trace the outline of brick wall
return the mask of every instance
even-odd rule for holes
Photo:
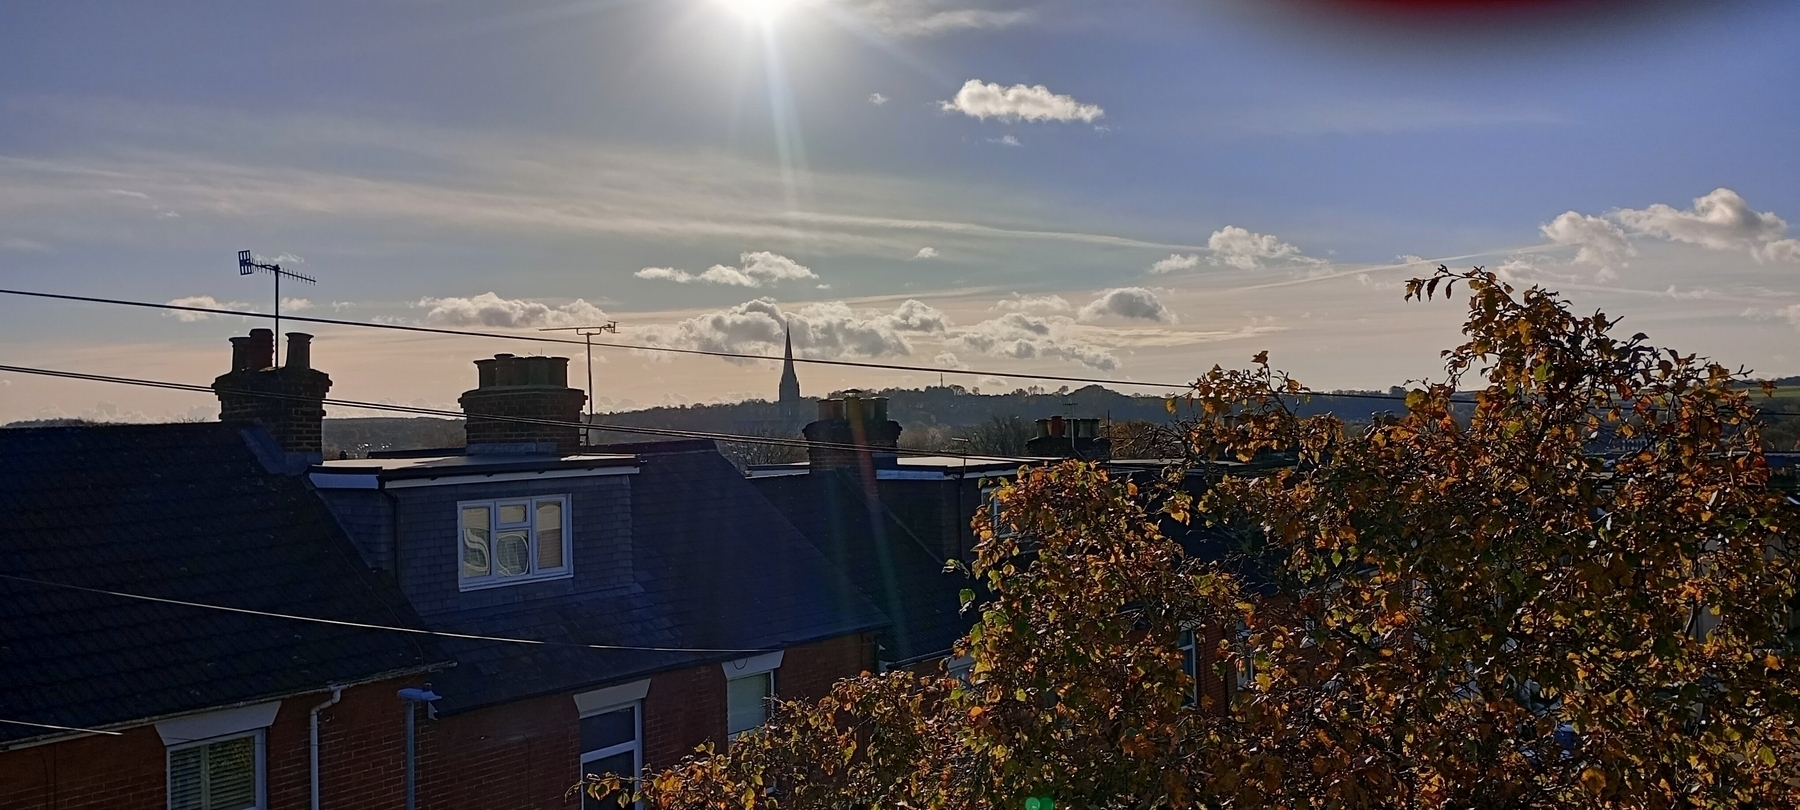
[[[464,393],[459,401],[466,415],[465,429],[467,444],[555,443],[560,454],[580,453],[580,427],[586,396],[581,390],[558,386],[508,386],[476,389]],[[565,422],[566,426],[537,423],[496,421],[516,418]]]
[[[121,736],[93,736],[0,753],[0,810],[160,810],[167,807],[166,747],[153,724],[125,730]],[[395,680],[346,689],[339,704],[321,712],[321,806],[363,810],[397,810],[404,807],[404,715],[395,691],[414,682]],[[330,696],[323,693],[285,700],[267,732],[264,765],[270,810],[303,810],[310,807],[309,710]]]
[[[716,663],[654,676],[644,707],[644,741],[646,766],[653,769],[670,767],[692,753],[702,742],[711,741],[722,748],[726,740],[726,681],[722,666]],[[787,649],[775,678],[777,697],[789,700],[815,700],[826,695],[835,681],[871,670],[875,666],[874,633],[865,633],[840,637]]]
[[[578,800],[567,793],[579,780],[579,730],[577,710],[570,695],[562,694],[519,701],[428,721],[421,710],[419,719],[422,762],[419,775],[419,809],[444,810],[499,808],[578,808]]]
[[[579,717],[571,693],[515,701],[430,721],[422,708],[417,714],[418,806],[422,810],[497,808],[564,809],[580,806],[568,791],[579,781]],[[158,810],[166,807],[166,750],[154,726],[142,726],[118,736],[95,736],[0,753],[0,810]],[[339,704],[321,712],[321,800],[327,810],[397,810],[404,807],[404,703],[394,695],[399,688],[419,685],[422,679],[389,681],[346,689]],[[724,743],[726,727],[725,677],[718,662],[653,676],[643,713],[645,762],[651,769],[672,766],[703,742]],[[267,733],[266,782],[270,810],[303,810],[309,806],[308,711],[329,696],[323,692],[285,701]],[[857,634],[789,648],[776,675],[777,694],[784,699],[815,699],[827,693],[833,681],[869,670],[874,664],[873,634]]]
[[[306,368],[273,368],[269,369],[237,371],[216,378],[213,387],[221,403],[220,420],[254,422],[263,424],[288,453],[319,454],[322,449],[322,420],[325,416],[322,402],[331,386],[330,378],[322,372]]]
[[[0,753],[0,810],[148,810],[166,807],[165,754],[163,743],[153,727],[134,728],[117,737],[91,737]]]

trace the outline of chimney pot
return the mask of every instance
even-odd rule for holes
[[[261,424],[288,454],[318,459],[322,449],[323,402],[331,385],[329,376],[310,367],[310,334],[289,333],[288,367],[274,367],[274,333],[268,329],[253,329],[249,335],[229,338],[232,348],[232,370],[215,379],[212,387],[220,402],[220,421]]]
[[[1066,433],[1066,420],[1061,416],[1052,416],[1049,422],[1050,435],[1054,437],[1063,437]]]
[[[579,452],[582,408],[586,401],[585,392],[567,387],[567,357],[521,357],[501,352],[492,358],[474,361],[478,371],[478,387],[464,393],[460,399],[466,418],[467,443],[472,448],[486,446],[486,452],[518,452],[517,448],[554,444],[559,454]],[[567,424],[551,424],[505,421],[515,418]]]
[[[250,364],[247,368],[254,370],[275,367],[275,339],[272,329],[258,328],[251,330],[249,334],[249,341],[250,351],[248,358]]]
[[[245,336],[234,336],[229,339],[232,349],[231,371],[235,372],[251,370],[252,338]]]
[[[310,342],[313,336],[307,333],[291,332],[287,333],[288,341],[288,349],[286,367],[299,370],[310,369]]]

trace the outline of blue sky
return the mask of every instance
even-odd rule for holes
[[[394,2],[9,3],[0,17],[0,275],[11,288],[269,306],[265,284],[237,277],[231,255],[245,246],[321,278],[294,303],[311,314],[527,331],[609,316],[636,342],[768,352],[786,322],[803,354],[987,370],[1179,381],[1262,350],[1320,388],[1382,387],[1433,373],[1438,349],[1454,343],[1455,306],[1403,304],[1397,284],[1437,260],[1497,267],[1618,315],[1659,341],[1773,374],[1799,374],[1800,278],[1800,6],[1781,3],[1543,5],[1529,12],[1397,17],[1350,4],[1235,0],[760,0],[688,0],[516,3],[398,0]],[[0,362],[203,382],[224,369],[224,339],[245,323],[0,299]],[[472,384],[471,358],[527,346],[322,329],[316,355],[346,397],[445,405]],[[611,354],[602,371],[601,402],[612,407],[773,395],[774,373],[766,365]],[[211,411],[204,398],[12,377],[0,379],[0,419],[67,414],[154,418]],[[807,389],[925,383],[933,377],[807,370]],[[989,390],[1026,382],[969,379]]]

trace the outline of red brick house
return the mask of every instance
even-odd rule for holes
[[[583,773],[668,766],[707,740],[718,744],[763,722],[768,698],[820,696],[834,680],[875,667],[875,636],[889,619],[706,441],[582,449],[576,428],[583,394],[566,386],[566,359],[497,357],[479,363],[478,387],[465,395],[470,446],[387,458],[320,462],[319,421],[329,379],[311,368],[308,338],[295,335],[287,367],[274,367],[272,335],[260,329],[234,341],[233,369],[214,384],[230,423],[0,430],[0,520],[28,530],[1,532],[0,627],[0,774],[0,810],[31,807],[182,808],[404,808],[490,808],[558,808],[598,804],[569,793]],[[289,614],[432,632],[423,634],[306,622],[264,614]]]

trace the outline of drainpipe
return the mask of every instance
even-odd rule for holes
[[[418,703],[425,703],[429,708],[431,702],[440,698],[427,684],[424,688],[406,688],[398,691],[398,696],[406,703],[405,782],[406,810],[416,810],[416,765],[415,742],[415,716]]]
[[[332,687],[330,699],[312,708],[309,715],[310,727],[310,760],[311,810],[320,810],[320,766],[319,762],[320,748],[320,712],[338,703],[344,687]]]

